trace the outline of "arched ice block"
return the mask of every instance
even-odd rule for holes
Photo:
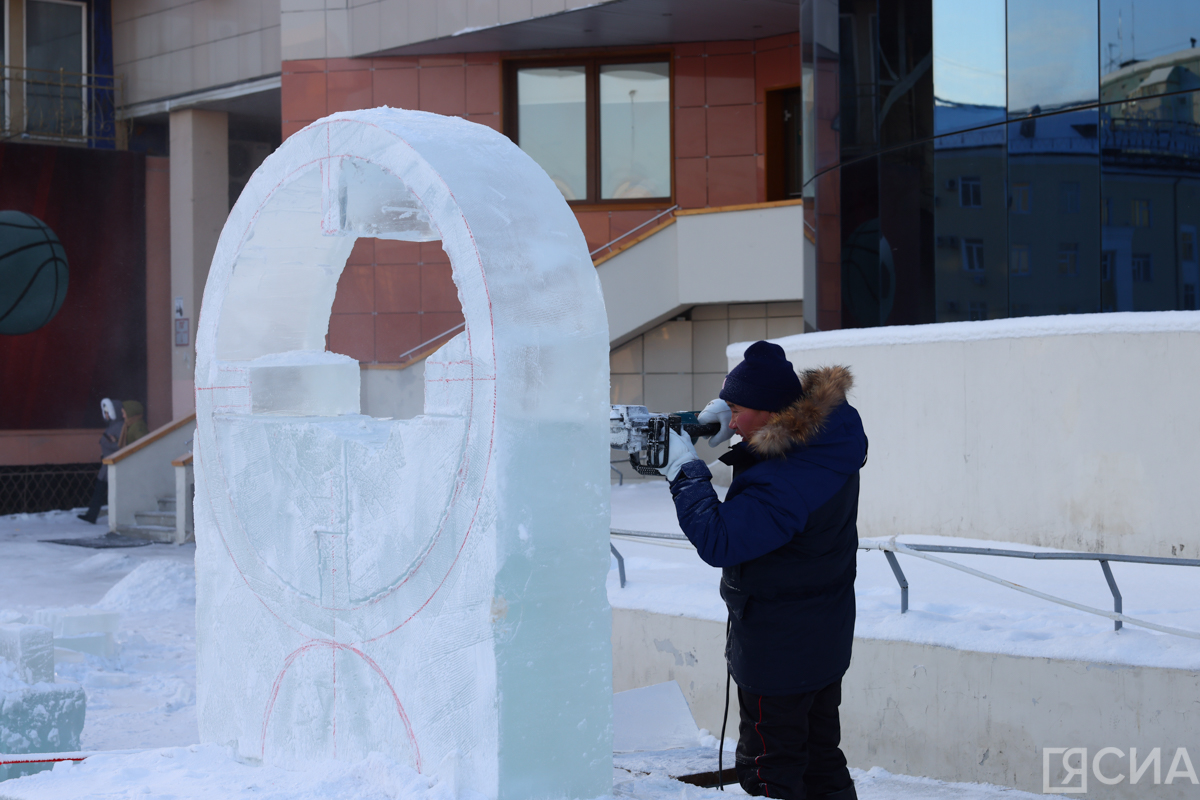
[[[322,758],[355,759],[377,750],[492,798],[594,797],[611,791],[611,624],[604,583],[608,567],[607,326],[599,284],[575,218],[546,174],[506,138],[482,126],[422,112],[377,109],[333,115],[293,135],[254,174],[224,226],[205,290],[197,340],[197,432],[195,440],[199,723],[203,741],[232,744],[241,755],[287,765]],[[443,243],[466,317],[466,330],[426,361],[426,414],[411,420],[376,420],[358,414],[358,367],[352,360],[322,351],[338,277],[357,235]]]

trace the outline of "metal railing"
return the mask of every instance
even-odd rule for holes
[[[128,121],[118,121],[116,112],[121,102],[123,83],[119,76],[96,73],[39,69],[2,64],[0,68],[0,107],[3,111],[0,138],[9,139],[15,138],[85,146],[104,146],[123,149],[127,146]]]
[[[859,540],[858,550],[882,550],[901,590],[901,613],[907,613],[909,605],[909,583],[894,554],[899,553],[924,559],[1042,599],[1113,620],[1115,630],[1121,630],[1124,623],[1183,637],[1200,640],[1200,633],[1132,618],[1123,613],[1123,598],[1109,564],[1115,562],[1200,567],[1200,559],[1190,559],[1063,551],[1042,552],[939,545],[903,545],[893,538],[885,541]],[[1067,600],[934,556],[929,553],[995,556],[1053,561],[1078,560],[1098,561],[1113,598],[1114,608],[1112,612]],[[626,530],[613,528],[609,534],[626,539],[656,540],[661,544],[690,547],[690,541],[682,534]],[[622,569],[622,588],[625,583]]]
[[[905,544],[898,543],[893,539],[885,541],[861,540],[858,549],[883,551],[901,590],[901,613],[907,613],[909,584],[894,554],[900,553],[924,559],[1045,600],[1114,620],[1114,630],[1120,630],[1123,623],[1193,639],[1200,639],[1200,632],[1190,631],[1132,618],[1123,614],[1123,599],[1110,567],[1110,562],[1119,562],[1200,567],[1200,559],[1189,559],[1078,552],[1037,552],[956,546]],[[942,553],[1020,558],[1036,560],[1090,560],[1099,562],[1114,601],[1114,611],[1110,612],[1064,599],[928,554]]]
[[[676,204],[658,214],[605,244],[590,252],[590,255],[594,260],[598,254],[605,250],[609,250],[623,240],[650,226],[659,220],[668,216],[672,216],[679,206]]]

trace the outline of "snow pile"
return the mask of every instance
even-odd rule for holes
[[[454,786],[452,781],[425,776],[376,752],[357,762],[316,761],[299,772],[248,763],[234,758],[231,749],[215,745],[196,745],[188,747],[157,749],[129,755],[95,755],[80,763],[64,762],[51,771],[3,783],[3,798],[14,800],[75,800],[81,797],[122,798],[169,797],[175,800],[480,800],[481,796]],[[992,785],[954,783],[895,775],[877,767],[867,772],[851,768],[860,800],[1033,800],[1037,795]],[[680,783],[657,771],[630,779],[627,772],[619,771],[610,797],[640,800],[712,800],[745,793],[735,784],[722,793]]]
[[[108,591],[97,605],[102,609],[136,613],[147,613],[178,609],[195,605],[196,595],[194,567],[174,560],[155,559],[143,562]]]
[[[1200,311],[1159,311],[1155,312],[1112,312],[1100,314],[1063,315],[871,328],[847,329],[793,335],[772,340],[789,352],[840,347],[892,345],[919,343],[976,341],[998,339],[1097,334],[1200,333]],[[727,348],[727,358],[740,360],[749,342],[731,343]]]
[[[3,784],[3,796],[17,800],[71,800],[82,797],[134,798],[146,796],[201,800],[370,800],[470,800],[470,793],[457,793],[451,783],[430,778],[375,752],[358,762],[316,761],[301,771],[255,765],[235,759],[230,748],[213,745],[196,745],[184,748],[167,748],[128,755],[95,755],[80,763],[63,762],[50,771]]]

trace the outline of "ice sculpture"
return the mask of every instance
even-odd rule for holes
[[[199,718],[202,740],[233,744],[241,755],[286,765],[316,758],[358,758],[377,750],[491,798],[595,797],[611,790],[611,644],[604,578],[608,568],[607,325],[599,284],[577,222],[550,178],[508,139],[483,126],[423,112],[377,109],[332,115],[291,136],[254,174],[224,226],[205,290],[197,340],[197,432],[195,442]],[[467,328],[427,360],[425,414],[412,420],[377,420],[359,414],[358,365],[322,350],[338,277],[357,236],[441,243],[451,261]]]

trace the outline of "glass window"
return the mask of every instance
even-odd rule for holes
[[[1017,183],[1013,185],[1013,196],[1012,209],[1013,213],[1028,214],[1031,208],[1031,188],[1029,183]]]
[[[984,248],[982,239],[964,239],[962,242],[962,253],[963,269],[968,272],[977,273],[984,273]]]
[[[1150,199],[1140,198],[1134,198],[1131,204],[1131,226],[1148,228],[1151,227],[1151,219],[1150,215],[1151,203]]]
[[[559,67],[521,69],[517,73],[517,100],[519,144],[548,174],[567,200],[578,200],[587,198],[587,131],[586,108],[586,71],[584,66],[563,66]]]
[[[669,63],[601,65],[599,74],[601,199],[626,199],[670,196],[670,112]]]
[[[671,130],[669,62],[663,61],[640,63],[604,63],[584,58],[577,63],[521,65],[509,72],[510,109],[515,108],[507,131],[511,138],[545,169],[568,201],[585,202],[666,199],[671,196]]]
[[[1148,97],[1195,87],[1186,85],[1191,78],[1188,73],[1197,74],[1194,37],[1200,37],[1200,4],[1192,0],[1100,0],[1099,24],[1100,30],[1100,49],[1101,101]]]
[[[1196,231],[1194,227],[1190,226],[1183,226],[1180,235],[1180,244],[1181,260],[1185,262],[1193,262],[1197,260],[1196,241]]]
[[[1079,273],[1078,263],[1079,257],[1079,245],[1076,243],[1067,243],[1059,245],[1058,264],[1058,272],[1062,275],[1077,276]]]
[[[1152,258],[1151,254],[1144,253],[1142,254],[1134,254],[1132,258],[1132,263],[1133,281],[1151,283],[1153,279],[1152,268]]]
[[[988,319],[987,307],[987,303],[982,301],[971,301],[969,304],[969,320],[975,321]]]
[[[1005,0],[933,0],[933,24],[934,52],[933,67],[935,132],[939,134],[973,128],[1004,121],[1006,104]]]
[[[26,127],[29,132],[59,135],[81,135],[84,131],[84,76],[86,60],[84,35],[86,6],[82,3],[30,0],[25,4],[26,74]]]
[[[1028,276],[1030,273],[1030,250],[1028,245],[1013,245],[1011,248],[1011,274],[1019,276]]]
[[[981,179],[978,177],[962,177],[960,180],[960,205],[965,208],[978,208],[982,206],[982,194]]]
[[[1099,89],[1098,62],[1098,29],[1096,0],[1007,0],[1007,49],[1008,109],[1010,118],[1033,116],[1046,111],[1097,102]]]
[[[1060,209],[1063,214],[1076,214],[1080,213],[1080,184],[1077,182],[1062,182],[1060,185]]]

